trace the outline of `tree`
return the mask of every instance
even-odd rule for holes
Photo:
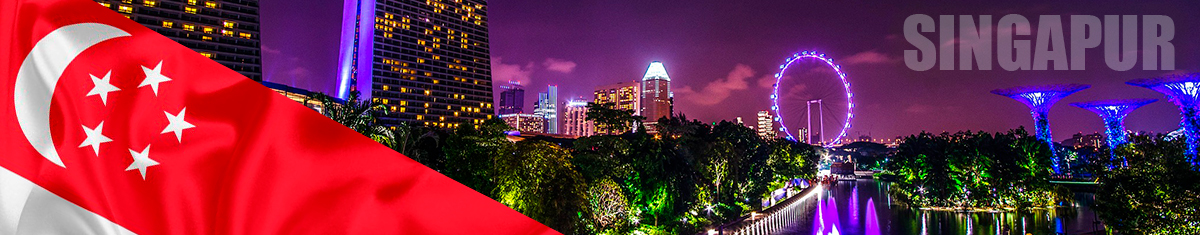
[[[1104,221],[1107,228],[1122,234],[1200,234],[1200,196],[1200,183],[1196,183],[1200,176],[1200,171],[1187,162],[1185,153],[1186,145],[1181,138],[1171,139],[1164,135],[1138,135],[1130,138],[1131,143],[1117,148],[1114,152],[1117,157],[1109,158],[1107,151],[1101,151],[1109,161],[1095,162],[1099,169],[1105,169],[1112,164],[1118,163],[1122,157],[1128,158],[1128,167],[1098,171],[1100,186],[1097,194],[1094,208]]]
[[[611,103],[602,103],[589,102],[587,105],[587,110],[585,114],[586,120],[594,122],[598,132],[609,134],[617,134],[626,132],[631,129],[632,125],[639,123],[646,118],[633,115],[634,110],[626,110],[616,109],[615,105]]]
[[[1058,190],[1049,184],[1050,168],[1050,154],[1048,146],[1028,134],[1022,128],[1005,133],[959,132],[954,134],[946,133],[938,135],[923,133],[907,137],[898,147],[887,169],[898,175],[896,191],[899,197],[919,206],[952,207],[1016,207],[1020,210],[1053,205],[1066,197],[1057,195]]]
[[[571,156],[567,150],[545,141],[532,140],[517,142],[514,154],[495,158],[496,186],[495,194],[498,201],[521,213],[558,231],[566,233],[579,233],[583,231],[583,215],[591,214],[587,210],[587,184],[571,162]]]
[[[446,162],[444,174],[453,179],[483,194],[494,198],[495,181],[493,181],[495,174],[493,167],[497,158],[511,155],[514,150],[514,144],[506,139],[504,132],[512,128],[498,119],[487,119],[477,130],[475,126],[461,125],[447,138],[445,143],[442,147]]]
[[[382,125],[378,125],[375,114],[379,113],[384,115],[388,114],[385,106],[369,101],[361,101],[359,92],[353,91],[344,103],[339,104],[332,98],[322,93],[315,93],[310,96],[311,99],[321,103],[325,106],[322,114],[331,119],[382,144],[391,147],[396,145],[395,136],[392,130]]]

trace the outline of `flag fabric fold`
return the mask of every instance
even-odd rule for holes
[[[0,127],[0,221],[0,234],[558,234],[545,226],[327,118],[123,16],[87,0],[10,0],[0,3],[0,91]],[[191,32],[200,41],[202,32]]]

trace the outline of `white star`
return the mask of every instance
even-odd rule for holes
[[[140,152],[135,151],[132,149],[129,150],[132,158],[134,162],[125,170],[128,171],[135,169],[139,170],[144,181],[146,177],[146,171],[148,167],[158,165],[160,164],[157,161],[150,159],[148,154],[150,146],[148,144],[145,149]]]
[[[186,129],[194,128],[195,126],[185,121],[186,108],[183,108],[177,115],[173,115],[168,112],[164,111],[165,114],[169,122],[168,126],[162,131],[163,134],[167,133],[172,132],[176,135],[177,139],[181,144],[182,140],[181,138],[182,134],[182,131]]]
[[[86,135],[86,139],[81,143],[80,148],[88,146],[92,147],[96,155],[99,156],[99,150],[100,144],[109,142],[113,141],[111,139],[103,135],[102,132],[104,125],[103,121],[93,129],[86,127],[86,125],[82,126]]]
[[[111,84],[110,79],[111,71],[108,71],[101,79],[89,74],[93,83],[94,83],[94,87],[88,92],[86,96],[99,95],[102,101],[102,104],[106,105],[107,97],[109,92],[119,91],[120,89],[115,86]]]
[[[155,68],[151,69],[145,66],[141,66],[144,73],[145,73],[146,77],[141,83],[138,87],[140,88],[149,85],[157,96],[159,84],[160,83],[169,81],[173,80],[161,74],[161,69],[162,61],[160,61]]]

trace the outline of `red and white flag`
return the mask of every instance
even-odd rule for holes
[[[558,234],[552,230],[261,85],[90,0],[4,0],[0,2],[0,101],[0,211],[0,234]]]

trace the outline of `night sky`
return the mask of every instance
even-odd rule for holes
[[[559,85],[560,97],[590,97],[594,86],[639,79],[650,61],[663,61],[673,81],[677,111],[704,122],[731,120],[739,116],[750,122],[758,110],[769,109],[770,82],[761,81],[773,75],[786,57],[803,50],[818,50],[837,60],[852,81],[856,103],[856,114],[850,136],[869,135],[879,139],[930,131],[934,132],[964,130],[1000,131],[1033,124],[1027,108],[1016,101],[988,93],[994,89],[1014,86],[1062,83],[1082,83],[1094,86],[1065,99],[1051,109],[1051,124],[1057,141],[1079,132],[1090,133],[1102,131],[1101,121],[1094,113],[1068,105],[1072,102],[1119,98],[1152,98],[1165,99],[1134,112],[1128,117],[1127,128],[1136,131],[1166,132],[1178,128],[1178,110],[1157,92],[1123,84],[1130,79],[1158,76],[1171,73],[1200,72],[1200,31],[1200,3],[1193,1],[1098,1],[1010,2],[988,5],[955,1],[920,3],[842,1],[831,3],[808,1],[747,1],[607,0],[603,1],[490,1],[488,10],[494,81],[497,86],[516,79],[526,85],[527,110],[547,84]],[[1103,45],[1089,50],[1086,71],[1005,71],[994,65],[992,71],[912,71],[902,62],[903,51],[916,49],[903,38],[903,20],[912,14],[943,15],[993,15],[993,24],[1006,14],[1021,14],[1030,19],[1036,33],[1037,15],[1168,15],[1175,21],[1176,71],[1142,71],[1140,62],[1132,71],[1116,72],[1104,65]],[[261,0],[264,80],[329,93],[334,91],[341,1]],[[1067,40],[1070,36],[1069,22],[1064,17]],[[925,34],[936,43],[937,33]],[[1018,36],[1032,41],[1036,36]]]

